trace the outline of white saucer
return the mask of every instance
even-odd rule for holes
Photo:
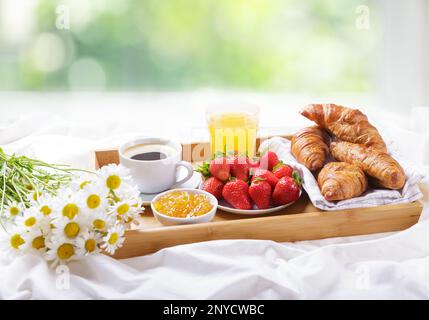
[[[185,188],[190,188],[194,189],[198,188],[199,185],[202,179],[201,178],[201,174],[197,172],[196,173],[195,170],[193,175],[189,180],[182,184],[174,186],[174,187],[170,189]],[[150,205],[153,198],[159,194],[168,190],[164,190],[164,191],[158,193],[150,194],[141,193],[140,196],[143,201],[143,205],[145,206],[149,206]],[[179,179],[185,177],[187,172],[185,168],[180,168],[179,175]]]

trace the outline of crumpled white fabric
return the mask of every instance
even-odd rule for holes
[[[422,223],[404,232],[383,239],[346,244],[328,245],[308,252],[290,244],[281,244],[270,241],[244,240],[229,240],[205,242],[165,249],[152,255],[118,261],[103,255],[90,257],[82,261],[69,263],[69,281],[64,281],[64,274],[59,270],[50,269],[44,260],[35,256],[24,256],[9,264],[1,260],[0,286],[0,298],[19,299],[181,299],[366,299],[427,299],[429,295],[429,244],[425,240],[429,231],[428,223]]]
[[[212,241],[168,248],[151,255],[124,260],[116,260],[102,254],[69,264],[69,273],[51,268],[43,259],[33,256],[23,256],[11,262],[0,254],[0,299],[90,299],[94,298],[167,299],[204,299],[208,298],[225,299],[269,298],[278,299],[429,299],[429,220],[424,218],[429,216],[429,181],[425,180],[421,185],[425,207],[422,220],[418,224],[403,232],[280,244],[271,241],[241,240]],[[135,133],[117,129],[113,113],[111,119],[106,118],[96,126],[73,122],[51,116],[38,117],[26,116],[25,134],[21,131],[19,121],[0,128],[0,145],[9,152],[18,151],[52,162],[69,163],[75,166],[89,167],[90,161],[90,151],[96,148],[103,148],[116,145]],[[398,135],[398,149],[410,149],[403,153],[417,165],[421,159],[427,159],[427,150],[420,148],[427,141],[424,135],[389,127],[386,132]],[[429,176],[429,167],[426,163],[426,175]],[[414,146],[410,146],[409,141],[413,141]]]
[[[303,187],[307,193],[313,205],[320,209],[329,211],[356,208],[371,207],[389,204],[396,204],[413,202],[424,197],[419,188],[419,183],[424,179],[424,174],[415,169],[414,167],[405,163],[401,163],[404,169],[407,179],[404,187],[400,190],[376,189],[370,188],[361,196],[350,199],[334,202],[326,200],[322,195],[316,179],[310,170],[303,165],[299,163],[291,153],[291,141],[280,137],[273,137],[263,142],[258,150],[270,150],[276,153],[280,159],[294,167],[304,179]],[[392,144],[388,145],[394,151],[390,154],[395,158],[402,158],[392,146]]]

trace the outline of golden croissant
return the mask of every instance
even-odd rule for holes
[[[329,201],[335,201],[348,199],[360,196],[365,192],[368,186],[367,178],[365,174],[358,166],[342,162],[332,162],[327,164],[326,164],[320,172],[317,179],[322,195]]]
[[[333,157],[338,160],[359,166],[368,176],[372,177],[375,183],[380,186],[390,189],[400,189],[404,186],[406,178],[404,171],[400,164],[388,154],[377,149],[371,148],[367,148],[362,145],[345,142],[334,142],[329,146]]]
[[[326,158],[329,152],[329,148],[326,142],[328,137],[324,131],[317,126],[313,126],[302,129],[295,134],[292,138],[291,145],[291,151],[295,158],[301,163],[306,166],[309,170],[314,171],[322,168],[326,160]]]
[[[367,147],[371,147],[379,149],[380,151],[387,152],[386,145],[376,128],[369,123],[367,116],[357,109],[353,109],[333,104],[309,104],[300,111],[300,114],[315,122],[321,127],[326,129],[341,140],[365,145]]]

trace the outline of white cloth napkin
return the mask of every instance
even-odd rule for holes
[[[314,176],[306,167],[298,162],[291,153],[290,141],[286,139],[278,137],[274,137],[263,142],[258,150],[270,150],[275,152],[281,160],[293,166],[300,174],[304,181],[303,186],[314,206],[322,210],[332,211],[336,210],[369,207],[391,204],[407,203],[415,201],[423,197],[418,185],[425,176],[406,163],[401,163],[405,171],[407,179],[406,183],[402,190],[372,189],[368,189],[362,196],[346,200],[335,202],[327,201],[321,194],[320,189]],[[397,155],[394,147],[389,147],[393,157],[397,159],[401,159],[400,155]]]

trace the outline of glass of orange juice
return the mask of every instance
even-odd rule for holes
[[[258,129],[259,117],[259,107],[245,104],[237,104],[232,106],[214,106],[207,108],[206,115],[210,136],[211,149],[212,157],[219,153],[246,155],[250,157],[254,157],[256,153],[256,138]]]

